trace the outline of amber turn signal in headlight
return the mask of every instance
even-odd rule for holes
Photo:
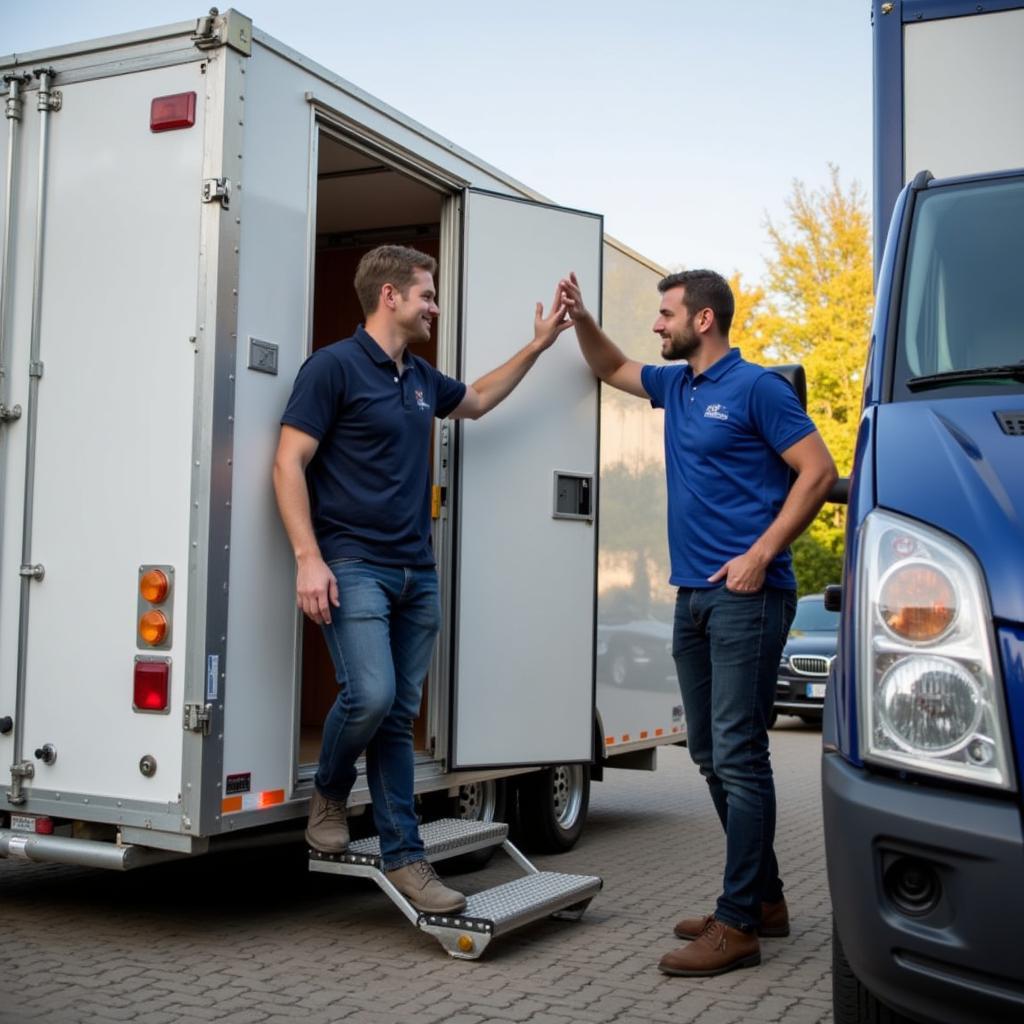
[[[161,569],[151,569],[140,577],[139,589],[142,599],[151,604],[160,604],[166,599],[170,586],[167,575]]]
[[[899,565],[883,582],[878,604],[879,612],[886,627],[898,637],[915,642],[927,642],[936,640],[947,632],[956,617],[957,609],[956,593],[950,580],[943,572],[930,565],[918,562]]]
[[[156,610],[144,612],[139,621],[139,635],[145,643],[154,646],[158,645],[163,642],[167,634],[168,624],[167,619],[163,612]]]

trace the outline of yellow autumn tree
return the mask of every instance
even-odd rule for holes
[[[766,364],[801,362],[807,374],[808,408],[842,475],[850,473],[859,414],[863,376],[873,308],[870,220],[864,195],[856,182],[844,189],[836,167],[830,165],[830,184],[819,190],[809,190],[798,180],[787,202],[787,216],[783,223],[767,222],[770,250],[763,286],[747,288],[737,274],[732,283],[736,292],[737,311],[732,340],[749,360]],[[794,562],[801,593],[813,592],[840,579],[846,509],[828,504],[794,546]]]

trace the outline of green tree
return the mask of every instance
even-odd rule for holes
[[[863,370],[870,333],[873,304],[869,213],[864,195],[856,182],[844,189],[837,168],[830,165],[830,182],[824,189],[811,191],[795,180],[784,223],[767,222],[771,250],[763,286],[747,289],[737,274],[733,281],[737,298],[737,315],[732,339],[750,360],[767,364],[802,362],[807,375],[808,408],[842,475],[850,472],[859,417]],[[813,592],[840,579],[846,509],[828,504],[794,545],[794,563],[801,593]]]

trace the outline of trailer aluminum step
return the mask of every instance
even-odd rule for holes
[[[451,956],[462,959],[477,959],[493,938],[547,916],[578,920],[603,884],[599,877],[538,871],[507,839],[508,826],[503,823],[478,823],[448,818],[423,825],[420,831],[428,861],[437,861],[491,846],[500,846],[524,872],[524,876],[469,896],[463,912],[450,915],[419,912],[392,884],[381,869],[379,837],[354,841],[344,854],[333,855],[310,849],[310,871],[369,878],[383,890],[413,925],[434,937]]]

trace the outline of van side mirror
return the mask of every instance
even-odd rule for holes
[[[826,610],[833,612],[840,612],[842,609],[842,586],[835,584],[825,586],[823,603]]]

